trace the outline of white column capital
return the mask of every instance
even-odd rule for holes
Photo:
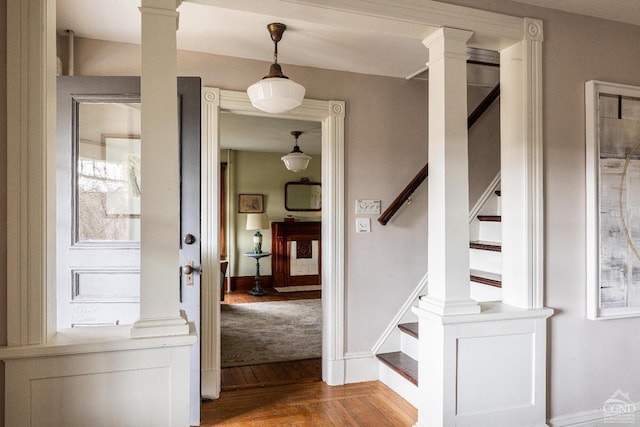
[[[456,49],[456,48],[462,52],[466,52],[466,42],[473,36],[474,32],[467,30],[457,29],[446,27],[441,27],[428,36],[422,41],[423,45],[429,49],[437,48],[441,45],[444,50],[445,45],[448,51]]]
[[[175,11],[182,3],[182,0],[141,0],[141,8],[158,9],[171,10]]]

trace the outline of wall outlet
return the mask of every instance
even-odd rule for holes
[[[364,199],[362,200],[356,200],[356,204],[355,213],[358,214],[380,214],[380,210],[381,200],[374,200]]]
[[[356,233],[368,233],[371,231],[370,224],[370,218],[356,218]]]

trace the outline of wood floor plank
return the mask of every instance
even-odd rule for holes
[[[221,371],[221,383],[222,391],[227,391],[270,386],[321,381],[322,369],[322,364],[320,358],[306,360],[255,365],[239,367],[223,368]]]
[[[329,386],[322,382],[258,388],[240,391],[223,392],[219,400],[203,403],[202,408],[202,426],[340,426],[368,427],[411,426],[417,419],[417,410],[380,382],[376,381],[338,386]]]

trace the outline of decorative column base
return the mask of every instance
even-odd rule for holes
[[[420,298],[420,307],[431,312],[442,316],[449,315],[471,314],[480,313],[481,308],[478,302],[470,299],[465,301],[449,301],[445,302],[441,300],[425,295]]]
[[[429,303],[421,300],[419,307],[413,309],[419,318],[419,359],[418,421],[415,426],[474,426],[519,425],[544,426],[546,421],[546,320],[554,312],[550,309],[520,309],[500,303],[481,303],[481,313],[473,314],[442,315],[432,311]]]
[[[141,319],[135,322],[132,326],[130,332],[132,338],[142,338],[162,336],[186,335],[190,333],[191,324],[186,321],[183,317],[171,317],[173,318],[150,319]]]

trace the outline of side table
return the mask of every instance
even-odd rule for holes
[[[260,283],[260,259],[271,255],[271,253],[265,252],[257,253],[249,252],[242,255],[256,259],[256,265],[255,284],[254,288],[250,291],[248,293],[255,296],[263,296],[267,294],[261,286]]]

